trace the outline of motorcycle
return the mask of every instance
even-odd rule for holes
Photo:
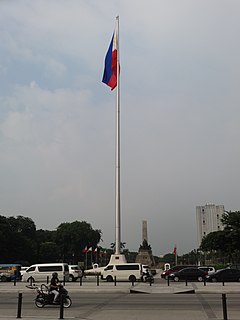
[[[147,273],[143,273],[142,280],[144,282],[149,282],[154,283],[154,279],[153,275],[149,272]]]
[[[68,308],[72,305],[72,301],[69,295],[68,296],[68,292],[61,284],[59,287],[59,295],[58,295],[56,303],[53,302],[54,298],[54,294],[49,291],[49,288],[44,284],[43,284],[39,287],[30,287],[37,290],[37,295],[35,299],[35,304],[38,308],[42,308],[46,305],[60,305],[61,301],[62,298],[63,300],[63,306],[64,308]]]

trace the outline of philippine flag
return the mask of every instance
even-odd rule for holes
[[[109,47],[105,58],[105,65],[103,77],[102,82],[108,85],[111,89],[112,91],[117,85],[117,60],[118,56],[117,47],[117,39],[116,30],[114,33]]]

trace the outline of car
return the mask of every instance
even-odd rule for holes
[[[0,280],[3,282],[14,280],[20,280],[21,278],[20,270],[21,266],[20,264],[0,264]]]
[[[204,271],[207,272],[208,276],[209,275],[213,273],[216,272],[215,268],[210,266],[202,266],[197,268],[199,268],[199,269]]]
[[[173,267],[162,272],[161,277],[162,278],[166,279],[167,280],[169,275],[173,273],[181,270],[185,268],[191,267],[195,267],[197,266],[189,265],[177,265]]]
[[[194,268],[185,268],[179,271],[173,273],[169,275],[169,279],[173,280],[176,282],[180,281],[181,280],[196,280],[201,282],[205,280],[207,275],[207,272],[200,270],[200,269],[196,267]]]
[[[210,282],[239,282],[240,280],[240,270],[228,268],[224,269],[221,269],[207,276],[206,280]]]
[[[236,269],[240,270],[240,265],[238,264],[231,264],[233,265],[229,265],[228,268],[232,269]]]
[[[77,265],[69,265],[69,281],[71,282],[75,281],[79,278],[82,277],[82,272],[81,268]]]
[[[29,267],[21,266],[20,272],[21,274],[21,278],[25,272],[28,268]]]

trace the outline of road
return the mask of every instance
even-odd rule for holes
[[[149,320],[190,320],[223,319],[222,302],[222,298],[221,294],[141,294],[119,293],[105,293],[73,292],[71,295],[73,302],[72,308],[64,310],[64,319],[104,320]],[[59,306],[50,306],[39,309],[34,305],[34,291],[29,293],[23,293],[22,319],[59,319]],[[6,293],[0,293],[0,319],[7,319],[16,318],[17,310],[17,297],[16,293]],[[240,294],[227,294],[228,320],[235,320],[240,319]]]

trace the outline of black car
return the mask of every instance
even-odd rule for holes
[[[181,280],[196,280],[201,282],[202,281],[206,278],[207,272],[201,270],[197,268],[185,268],[177,272],[173,273],[169,275],[169,279],[171,279],[177,282]]]
[[[169,275],[173,273],[177,272],[185,268],[193,268],[191,267],[195,268],[197,266],[193,265],[177,265],[175,266],[174,266],[171,268],[162,272],[161,277],[167,280]]]
[[[208,276],[207,277],[207,281],[216,282],[236,282],[240,281],[240,270],[228,268],[224,269],[223,269],[216,271],[217,272],[211,274]]]

